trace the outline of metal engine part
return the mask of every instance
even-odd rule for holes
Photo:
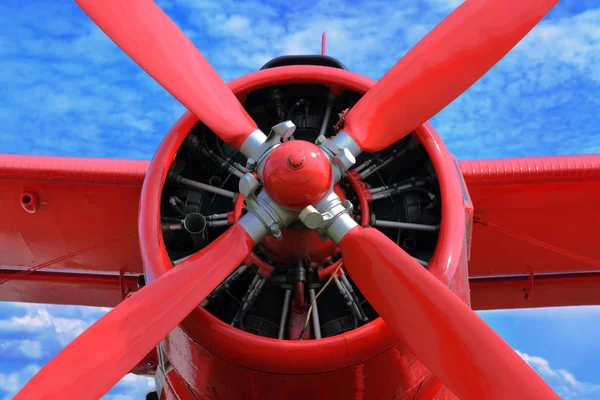
[[[299,335],[309,339],[332,336],[354,329],[378,317],[348,274],[344,273],[340,252],[336,245],[298,221],[281,229],[281,242],[268,235],[255,249],[252,256],[202,302],[202,306],[227,324],[254,334],[284,340],[299,340],[295,326],[303,328]],[[376,154],[361,153],[351,170],[359,184],[354,184],[344,177],[335,188],[335,192],[352,209],[351,215],[362,226],[367,218],[370,225],[380,230],[426,267],[436,246],[441,212],[438,183],[426,151],[409,136]],[[239,180],[246,172],[246,159],[240,152],[224,143],[199,122],[181,145],[163,192],[161,214],[165,245],[174,264],[204,247],[224,232],[242,210],[237,204]],[[247,95],[244,106],[263,131],[287,119],[297,125],[294,134],[286,140],[303,140],[315,142],[319,136],[329,138],[335,135],[335,125],[343,111],[357,102],[361,95],[350,91],[334,93],[327,87],[319,85],[287,85],[260,89]]]

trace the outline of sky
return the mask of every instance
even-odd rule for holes
[[[185,109],[123,53],[70,1],[35,1],[3,0],[0,4],[0,153],[113,158],[150,159],[167,130]],[[597,0],[563,0],[515,48],[474,85],[431,120],[451,151],[460,159],[467,159],[596,153],[600,151],[600,4]],[[327,54],[337,58],[351,70],[377,80],[423,36],[462,2],[454,0],[387,1],[357,0],[328,0],[305,2],[249,0],[242,3],[231,0],[214,1],[162,0],[158,3],[196,45],[225,81],[259,69],[268,59],[285,54],[315,54],[320,52],[320,34],[327,31]],[[485,312],[480,315],[509,342],[564,399],[600,399],[600,348],[596,335],[600,327],[600,308],[591,307]],[[0,303],[0,399],[9,398],[46,362],[79,333],[108,310],[82,307]],[[112,399],[143,398],[153,382],[129,374],[105,398]]]

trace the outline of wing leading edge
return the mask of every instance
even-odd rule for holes
[[[600,304],[600,252],[599,237],[600,209],[597,202],[600,197],[600,155],[541,157],[470,161],[461,161],[460,166],[475,209],[469,270],[472,304],[474,309],[491,309]]]
[[[140,192],[148,162],[142,161],[0,155],[0,221],[0,301],[16,301],[103,306],[115,306],[129,292],[137,289],[137,276],[142,273],[137,234],[137,211]],[[600,155],[461,161],[460,166],[475,208],[475,215],[469,271],[473,309],[489,309],[600,304],[600,252],[598,228],[600,213],[596,199],[600,197]],[[23,208],[20,197],[25,193],[32,193],[39,201],[38,209],[32,215]]]

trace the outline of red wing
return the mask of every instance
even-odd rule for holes
[[[124,293],[136,288],[136,278],[142,271],[137,232],[137,218],[139,197],[148,161],[141,161],[0,155],[0,162],[0,262],[0,301],[17,301],[104,306],[114,306],[123,300]],[[40,203],[35,213],[28,213],[21,203],[21,195],[31,193]]]
[[[600,248],[598,228],[600,221],[598,202],[600,195],[600,155],[542,157],[496,160],[462,161],[460,165],[475,209],[469,269],[473,309],[486,309],[600,304]]]

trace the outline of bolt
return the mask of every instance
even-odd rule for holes
[[[319,135],[316,140],[315,143],[318,145],[320,145],[325,142],[326,138],[325,136],[321,135]]]
[[[248,158],[246,167],[248,171],[253,171],[256,166],[256,160],[250,157],[251,158]]]
[[[269,226],[269,230],[273,237],[274,237],[279,241],[283,240],[282,239],[282,234],[278,224],[276,223],[274,223]]]

